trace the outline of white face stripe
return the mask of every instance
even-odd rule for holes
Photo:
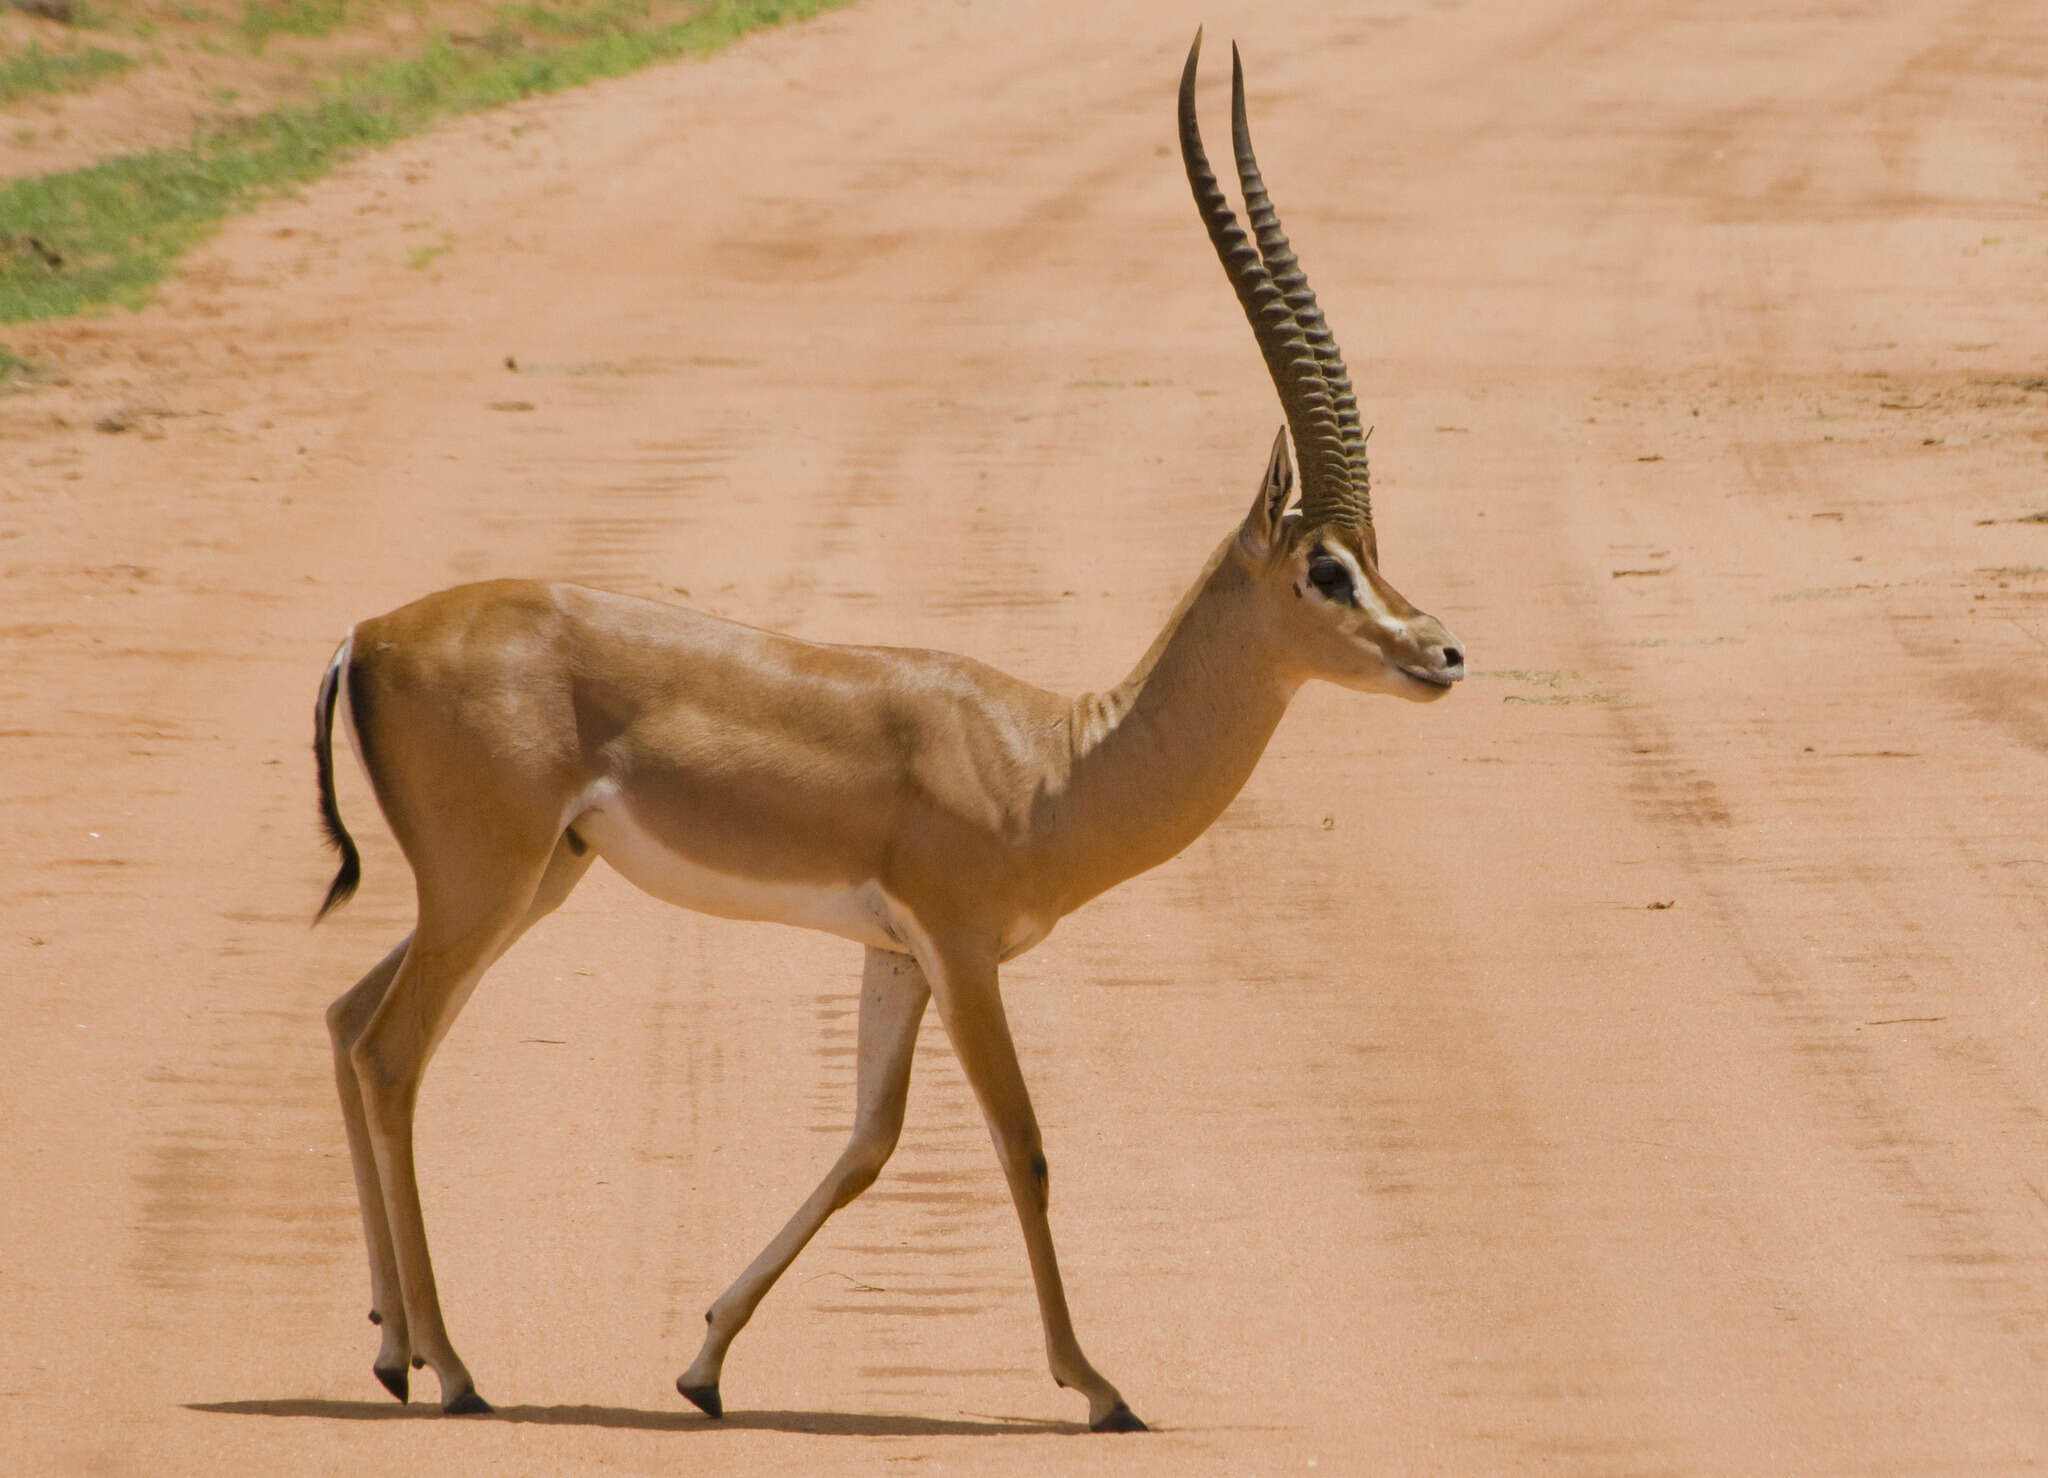
[[[1323,541],[1313,547],[1323,556],[1335,560],[1347,570],[1351,579],[1354,605],[1368,617],[1381,633],[1392,640],[1406,635],[1406,623],[1392,615],[1380,597],[1376,588],[1350,550],[1335,542]]]

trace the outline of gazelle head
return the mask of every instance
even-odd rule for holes
[[[1210,167],[1200,139],[1194,96],[1201,40],[1198,30],[1184,69],[1179,98],[1180,143],[1188,178],[1208,233],[1254,332],[1286,414],[1251,511],[1242,526],[1234,553],[1263,592],[1283,647],[1301,668],[1299,675],[1426,701],[1442,696],[1465,673],[1463,646],[1436,618],[1415,608],[1381,575],[1371,513],[1366,438],[1346,366],[1263,184],[1249,138],[1240,61],[1233,46],[1232,126],[1237,171],[1253,236],[1244,234]],[[1296,477],[1288,449],[1290,434],[1301,459],[1301,497],[1291,506]]]

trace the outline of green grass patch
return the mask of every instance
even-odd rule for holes
[[[291,184],[317,176],[354,150],[401,136],[405,119],[343,102],[274,114],[199,141],[192,148],[149,151],[72,171],[0,185],[0,244],[29,243],[33,250],[10,250],[0,257],[0,323],[69,315],[105,302],[139,305],[179,255],[230,213]]]
[[[346,24],[354,7],[350,0],[252,0],[244,9],[239,28],[251,46],[259,50],[270,37],[277,35],[316,38],[328,36]]]
[[[32,42],[20,53],[0,60],[0,107],[39,93],[86,89],[99,80],[136,65],[132,56],[96,45],[74,52],[52,52]]]
[[[612,33],[626,34],[647,29],[651,13],[650,0],[599,0],[595,4],[565,9],[530,3],[503,4],[495,12],[496,30],[562,38],[576,38]]]
[[[438,36],[418,55],[368,66],[330,85],[319,104],[280,110],[199,136],[190,145],[124,156],[81,169],[0,184],[0,324],[63,316],[108,303],[140,306],[178,257],[228,217],[323,174],[354,153],[416,133],[446,114],[481,109],[633,71],[654,62],[715,51],[753,29],[814,16],[848,0],[714,0],[672,21],[660,21],[648,0],[597,0],[596,4],[562,8],[547,28],[533,22],[534,5],[505,5],[482,43],[460,45]]]

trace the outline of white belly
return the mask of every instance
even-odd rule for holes
[[[608,786],[584,798],[586,805],[571,818],[576,832],[617,871],[645,892],[681,907],[725,918],[778,922],[822,931],[890,951],[907,952],[907,947],[891,926],[889,905],[879,883],[811,884],[758,879],[708,868],[676,853],[642,827]]]

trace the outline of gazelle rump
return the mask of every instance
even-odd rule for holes
[[[1048,1166],[998,992],[998,964],[1037,943],[1066,912],[1191,844],[1240,791],[1299,685],[1311,679],[1430,701],[1464,675],[1462,648],[1437,620],[1408,604],[1377,569],[1364,440],[1347,371],[1265,193],[1245,126],[1241,69],[1233,68],[1233,142],[1253,235],[1241,231],[1203,155],[1193,104],[1199,33],[1181,80],[1180,142],[1199,209],[1268,364],[1287,416],[1252,501],[1129,676],[1109,690],[1068,700],[964,657],[930,651],[818,644],[647,601],[561,584],[509,581],[454,587],[354,627],[319,688],[315,739],[322,817],[343,861],[321,915],[351,895],[361,867],[333,793],[332,731],[339,714],[416,880],[415,931],[328,1009],[328,1024],[370,1259],[379,1380],[405,1400],[411,1367],[433,1366],[447,1412],[488,1411],[448,1336],[438,1303],[413,1167],[414,1112],[424,1066],[486,969],[531,925],[559,905],[599,855],[646,892],[697,911],[818,928],[865,945],[854,1126],[845,1150],[804,1205],[707,1313],[706,1340],[677,1387],[715,1418],[725,1353],[769,1289],[829,1216],[873,1182],[898,1142],[917,1027],[933,1001],[987,1121],[1022,1227],[1054,1379],[1085,1394],[1096,1430],[1140,1430],[1143,1424],[1084,1356],[1070,1322],[1047,1218]],[[1302,460],[1299,503],[1289,435]]]

